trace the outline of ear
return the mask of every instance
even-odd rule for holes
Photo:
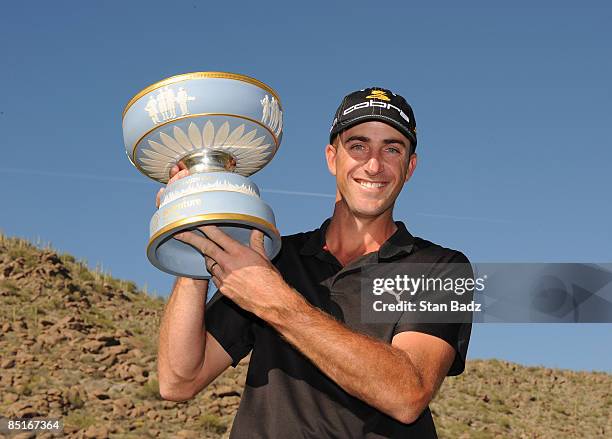
[[[418,154],[414,153],[410,156],[408,164],[408,169],[406,175],[405,182],[406,182],[410,179],[416,168],[417,164],[417,155]]]
[[[328,144],[325,149],[325,153],[327,164],[329,170],[332,175],[336,176],[336,159],[337,151],[336,146],[334,146],[330,144]]]

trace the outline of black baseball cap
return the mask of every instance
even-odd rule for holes
[[[376,120],[387,123],[398,130],[410,140],[414,151],[417,143],[416,130],[416,122],[412,108],[402,96],[395,94],[389,90],[378,87],[373,87],[349,93],[342,101],[335,114],[330,133],[330,143],[332,143],[335,136],[342,131],[363,122]]]

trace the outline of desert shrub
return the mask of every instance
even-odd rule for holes
[[[143,385],[137,390],[136,395],[139,399],[144,400],[162,400],[159,390],[159,383],[157,379],[151,379]]]
[[[59,256],[61,261],[65,264],[67,264],[72,263],[70,264],[76,263],[76,258],[73,256],[67,253],[64,253]]]
[[[203,414],[198,421],[198,424],[207,432],[221,434],[226,432],[227,426],[223,419],[218,416],[211,414]]]
[[[98,422],[98,418],[97,418],[83,410],[78,409],[73,411],[72,411],[65,417],[64,422],[65,425],[70,425],[78,427],[80,429],[88,428],[89,426],[94,425]]]
[[[12,294],[18,294],[20,290],[20,288],[13,282],[9,280],[5,279],[1,279],[0,282],[0,290],[4,290],[11,293]]]
[[[87,267],[80,266],[78,271],[77,274],[77,278],[83,282],[93,282],[95,279],[91,272],[89,271]]]

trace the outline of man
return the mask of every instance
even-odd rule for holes
[[[437,437],[428,405],[445,377],[463,372],[471,323],[416,323],[407,313],[388,325],[362,322],[360,310],[361,269],[366,266],[385,267],[390,263],[427,264],[430,275],[466,275],[452,266],[465,266],[467,259],[460,253],[412,236],[401,222],[393,222],[392,213],[396,198],[416,168],[416,126],[412,109],[402,97],[382,88],[355,91],[344,98],[336,113],[325,153],[329,170],[336,178],[337,192],[334,213],[318,230],[284,237],[281,252],[272,265],[264,255],[261,232],[252,232],[250,247],[237,243],[213,226],[202,227],[205,237],[188,231],[176,237],[200,249],[206,256],[206,266],[220,292],[205,306],[206,281],[178,278],[165,311],[160,333],[158,370],[162,397],[180,401],[192,398],[230,365],[234,366],[252,350],[246,385],[232,431],[232,438],[428,438]],[[175,167],[173,180],[187,174]]]

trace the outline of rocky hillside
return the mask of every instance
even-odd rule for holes
[[[89,269],[70,255],[59,254],[50,249],[39,249],[25,241],[0,236],[0,414],[9,417],[57,417],[63,419],[65,438],[141,438],[145,437],[214,438],[226,437],[239,401],[248,359],[235,369],[231,368],[204,392],[191,401],[180,403],[160,400],[155,370],[157,334],[164,301],[138,290],[135,285]],[[589,373],[541,368],[529,368],[501,361],[471,361],[464,376],[447,380],[432,407],[441,438],[541,438],[612,437],[612,376],[604,373]],[[36,437],[53,437],[47,432]],[[17,437],[35,437],[25,434]]]

